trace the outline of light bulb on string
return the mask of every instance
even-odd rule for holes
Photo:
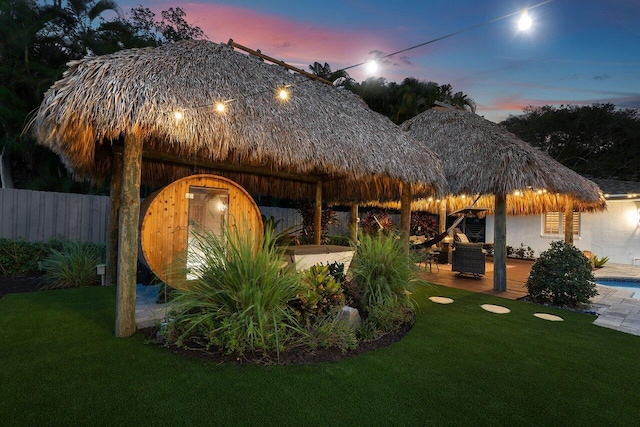
[[[219,103],[216,103],[215,108],[216,112],[220,113],[224,113],[226,111],[226,107],[225,103],[221,102],[217,102]]]
[[[371,60],[366,63],[366,69],[369,74],[375,74],[378,70],[378,62],[375,60]]]
[[[289,94],[287,88],[289,86],[284,86],[278,90],[278,98],[282,101],[288,100],[289,96]]]
[[[528,13],[527,9],[523,9],[521,15],[521,16],[518,22],[518,28],[520,31],[524,31],[528,30],[531,26],[532,24],[532,20]]]
[[[177,121],[181,121],[184,117],[184,114],[180,111],[174,111],[173,115],[175,120]]]

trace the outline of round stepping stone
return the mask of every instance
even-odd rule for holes
[[[510,313],[510,309],[507,308],[502,306],[489,304],[484,304],[480,307],[487,311],[498,314],[503,314]]]
[[[534,313],[534,316],[545,320],[552,321],[563,321],[563,318],[559,316],[546,313]]]
[[[449,304],[454,302],[454,300],[450,298],[444,297],[434,297],[436,296],[428,298],[432,301],[432,302],[440,304]]]

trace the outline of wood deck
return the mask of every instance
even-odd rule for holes
[[[470,276],[457,276],[456,273],[451,271],[451,264],[438,264],[439,272],[433,264],[432,271],[429,271],[429,265],[421,265],[421,278],[431,283],[437,284],[484,294],[494,295],[509,299],[518,299],[527,295],[527,291],[525,284],[529,275],[533,261],[531,260],[507,259],[507,291],[503,292],[497,292],[493,290],[493,260],[489,257],[486,266],[486,274],[481,278],[474,278]]]

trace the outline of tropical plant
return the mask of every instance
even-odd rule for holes
[[[376,234],[380,233],[387,234],[392,233],[395,228],[395,224],[391,220],[386,212],[379,210],[372,210],[367,213],[367,216],[360,220],[360,225],[365,235],[366,234]]]
[[[0,276],[18,276],[34,274],[39,271],[39,263],[44,260],[49,253],[48,245],[41,243],[29,242],[22,240],[13,240],[4,238],[0,238]]]
[[[609,257],[605,256],[601,257],[594,255],[593,258],[593,264],[595,268],[601,268],[609,261]]]
[[[532,267],[526,286],[530,296],[534,301],[544,303],[548,302],[557,305],[574,307],[580,304],[588,302],[591,297],[597,295],[594,279],[590,262],[578,248],[562,241],[553,241],[548,250],[542,252]]]
[[[412,235],[418,235],[431,236],[437,234],[438,230],[438,224],[432,215],[416,212],[411,212],[410,233]]]
[[[64,241],[60,250],[52,248],[50,254],[40,263],[40,267],[44,272],[42,279],[44,283],[43,289],[54,289],[71,288],[96,285],[100,284],[100,279],[96,272],[96,266],[104,262],[104,246],[76,241]]]
[[[197,250],[192,252],[196,258],[191,271],[197,279],[190,282],[185,290],[178,291],[172,303],[172,315],[174,319],[169,328],[168,339],[178,345],[198,345],[205,348],[218,347],[229,353],[243,353],[247,351],[281,351],[290,339],[293,331],[301,332],[294,312],[289,304],[296,299],[299,287],[297,276],[283,271],[284,249],[278,246],[271,229],[267,228],[264,237],[254,237],[250,232],[240,232],[236,229],[226,232],[223,239],[210,232],[204,232],[198,235],[195,242]]]
[[[330,273],[328,265],[315,265],[310,268],[300,273],[300,286],[296,299],[290,303],[303,323],[308,324],[326,316],[331,312],[331,308],[336,306],[340,307],[344,306],[345,298],[343,291],[340,284]]]
[[[386,306],[398,303],[403,306],[410,305],[409,295],[415,279],[417,271],[416,265],[404,243],[393,235],[379,234],[375,236],[364,234],[361,238],[351,265],[353,280],[362,293],[361,302],[365,311],[369,311],[371,307],[379,305]]]

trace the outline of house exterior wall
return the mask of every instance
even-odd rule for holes
[[[607,210],[603,212],[581,214],[580,236],[574,236],[574,245],[580,249],[590,251],[599,257],[606,256],[610,258],[609,262],[621,264],[635,264],[640,265],[640,217],[639,213],[640,201],[632,200],[608,200],[607,205]],[[522,244],[531,247],[535,252],[536,257],[543,251],[549,248],[550,241],[563,240],[564,235],[543,235],[542,215],[531,215],[529,216],[507,216],[507,245],[517,248]],[[487,243],[493,243],[494,217],[489,214],[486,218],[486,239]]]

